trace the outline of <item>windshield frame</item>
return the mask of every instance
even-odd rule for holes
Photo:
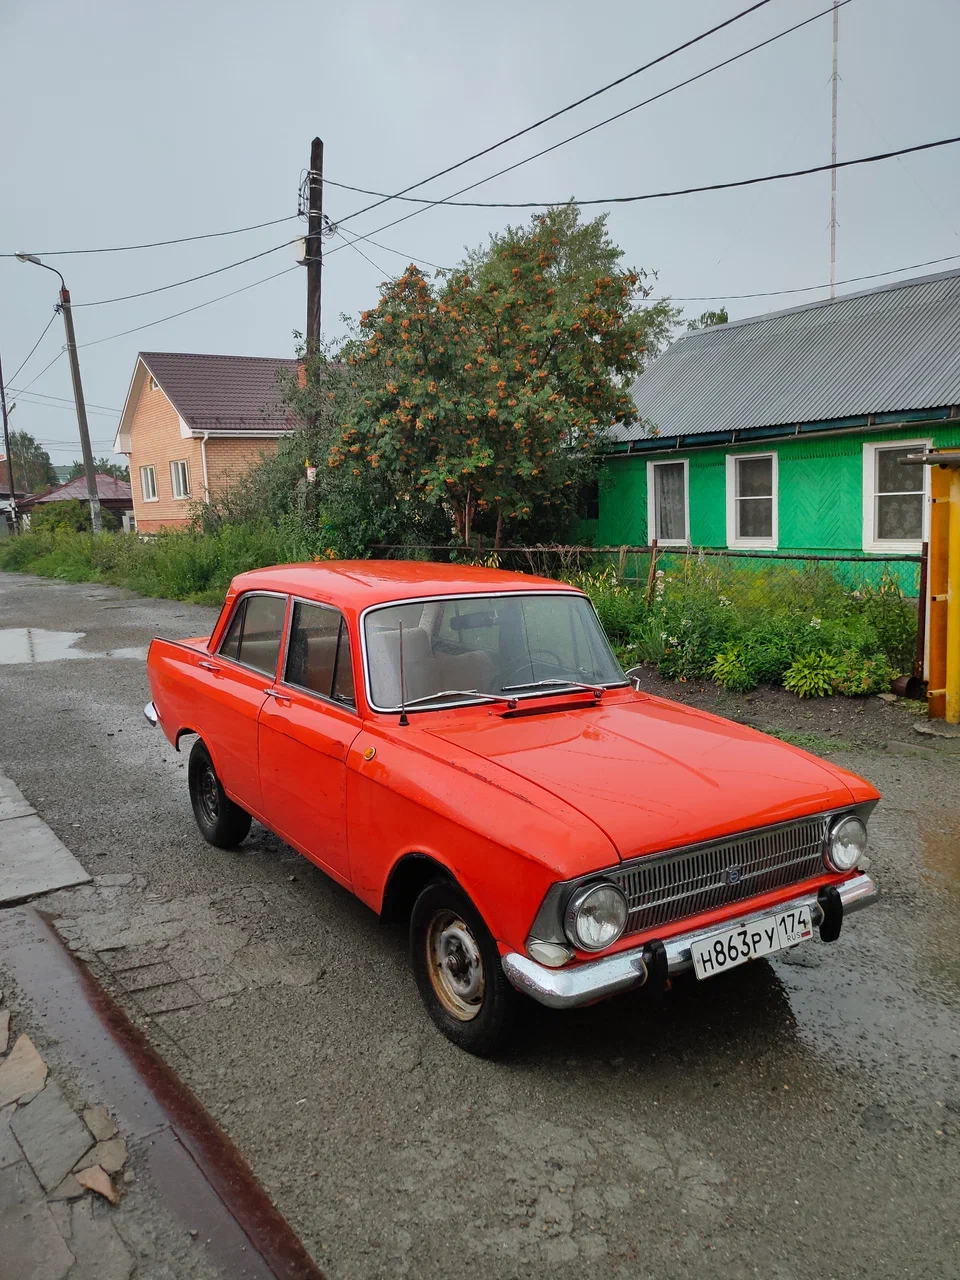
[[[520,596],[533,598],[562,596],[585,601],[593,614],[601,634],[619,668],[617,660],[592,601],[585,593],[575,589],[565,589],[559,586],[555,589],[542,590],[518,588],[514,590],[457,592],[401,598],[366,606],[357,617],[361,651],[364,694],[369,710],[382,714],[400,714],[405,708],[400,706],[382,707],[373,700],[368,658],[366,624],[368,616],[380,610],[410,605],[461,600],[488,599]],[[504,701],[516,699],[522,701],[585,691],[575,680],[567,685],[513,692],[504,696]],[[435,706],[421,704],[406,709],[420,714],[469,706],[490,706],[489,698],[471,697],[453,701],[440,702]],[[623,680],[602,683],[603,690],[630,687],[629,678],[625,674]]]

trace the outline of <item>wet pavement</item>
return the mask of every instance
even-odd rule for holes
[[[196,833],[186,792],[185,763],[141,717],[148,693],[142,664],[115,654],[144,648],[153,634],[184,636],[208,632],[215,611],[136,598],[116,589],[0,576],[0,632],[28,628],[74,636],[68,647],[98,658],[0,664],[0,765],[96,880],[49,899],[65,937],[218,1119],[328,1277],[566,1276],[747,1278],[960,1277],[960,758],[910,746],[909,717],[891,735],[903,746],[848,750],[835,758],[873,780],[885,795],[871,826],[873,869],[884,893],[880,905],[851,919],[836,944],[810,946],[700,985],[687,979],[657,1008],[639,994],[564,1016],[533,1008],[518,1052],[499,1065],[466,1058],[438,1036],[422,1011],[405,960],[403,938],[256,824],[240,851],[213,850]]]

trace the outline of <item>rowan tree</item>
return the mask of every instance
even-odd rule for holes
[[[638,415],[626,387],[642,366],[650,318],[636,305],[641,283],[637,272],[608,269],[590,279],[575,279],[560,267],[561,237],[548,215],[540,215],[525,234],[509,233],[493,251],[489,271],[459,270],[434,288],[414,265],[383,288],[379,305],[360,317],[359,336],[344,352],[352,389],[327,464],[359,479],[367,468],[389,477],[394,492],[445,509],[463,543],[479,522],[493,531],[498,546],[505,527],[519,528],[545,507],[569,512],[576,497],[586,457],[592,457],[612,423],[633,423]]]

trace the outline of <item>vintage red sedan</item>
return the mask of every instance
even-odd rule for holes
[[[878,889],[866,871],[867,818],[880,796],[869,782],[751,728],[639,691],[618,665],[588,598],[571,585],[516,573],[440,564],[362,561],[300,564],[257,570],[235,578],[210,638],[152,642],[147,667],[153,700],[144,711],[178,749],[186,734],[194,737],[188,772],[193,811],[204,838],[223,848],[242,842],[254,817],[387,919],[408,924],[413,973],[429,1015],[451,1041],[476,1054],[493,1054],[504,1044],[526,997],[557,1008],[581,1005],[644,985],[661,991],[684,970],[701,979],[812,939],[835,940],[845,916],[875,901]]]

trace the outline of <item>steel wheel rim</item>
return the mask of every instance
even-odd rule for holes
[[[203,770],[198,781],[198,804],[204,820],[210,825],[215,825],[219,816],[219,790],[216,776],[211,766],[207,765]]]
[[[468,1022],[476,1018],[482,1009],[485,987],[483,962],[479,947],[469,926],[453,911],[445,910],[436,913],[431,920],[426,937],[427,966],[432,988],[445,1011],[459,1021]]]

